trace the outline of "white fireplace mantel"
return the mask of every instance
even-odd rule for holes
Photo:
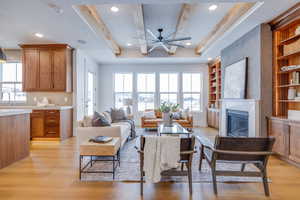
[[[226,110],[229,109],[248,112],[249,115],[248,126],[249,137],[259,137],[260,135],[260,100],[252,99],[221,99],[220,102],[221,102],[220,117],[220,133],[218,133],[222,136],[226,136],[227,131],[227,127]]]

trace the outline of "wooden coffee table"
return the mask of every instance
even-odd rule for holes
[[[79,177],[81,181],[81,174],[84,173],[112,173],[113,175],[113,180],[115,177],[115,170],[117,166],[119,165],[120,167],[120,151],[121,141],[119,137],[113,137],[112,141],[105,143],[98,143],[90,142],[87,140],[80,144],[80,148],[79,167]],[[98,161],[111,161],[112,163],[112,169],[111,171],[107,170],[92,170],[87,170],[88,166],[92,167],[94,163]],[[82,167],[82,161],[85,156],[89,156],[91,160]],[[118,164],[118,165],[114,165],[117,160]]]

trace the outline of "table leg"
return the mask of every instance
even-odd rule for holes
[[[92,163],[93,161],[92,156],[90,156],[90,167],[92,167]]]
[[[81,181],[81,164],[82,156],[80,154],[79,159],[79,178]]]
[[[201,171],[203,157],[204,149],[202,145],[200,143],[199,148],[200,152],[199,163],[199,171]]]
[[[115,156],[113,156],[113,181],[115,178]]]

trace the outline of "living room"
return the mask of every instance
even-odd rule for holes
[[[30,0],[26,1],[4,0],[0,9],[1,23],[0,52],[0,199],[225,199],[298,199],[300,183],[300,102],[299,50],[300,32],[300,4],[299,0],[271,1],[241,0],[237,1],[227,0],[178,0],[163,2],[155,0],[124,1],[86,0],[63,1],[51,0]]]

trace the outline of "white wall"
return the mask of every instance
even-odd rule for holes
[[[113,85],[113,74],[117,72],[131,72],[135,73],[146,72],[201,72],[203,75],[203,84],[204,82],[203,89],[203,112],[197,113],[194,114],[194,122],[195,126],[207,126],[206,117],[206,108],[208,101],[208,68],[206,64],[106,64],[104,65],[100,65],[99,74],[99,105],[98,107],[99,111],[104,111],[109,109],[114,106]],[[140,123],[140,114],[135,114],[136,123],[139,125]]]
[[[95,74],[96,96],[96,111],[99,105],[97,100],[99,99],[98,97],[99,91],[98,93],[99,79],[99,66],[95,61],[85,54],[85,52],[81,50],[77,49],[74,52],[74,76],[73,74],[74,80],[74,104],[75,112],[74,119],[79,120],[81,120],[84,116],[84,107],[85,95],[84,90],[86,82],[87,72],[92,72]]]

